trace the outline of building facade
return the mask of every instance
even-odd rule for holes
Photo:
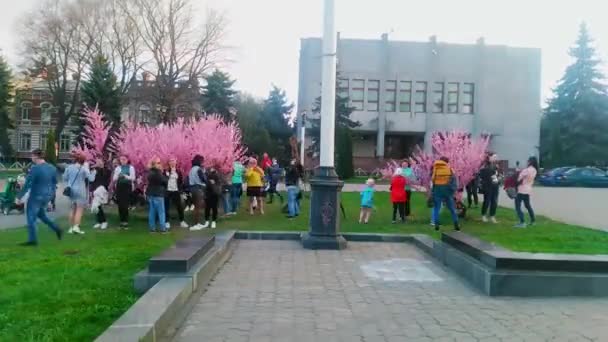
[[[487,134],[491,136],[490,149],[511,165],[538,153],[541,113],[541,53],[539,49],[486,45],[482,38],[474,45],[439,43],[434,36],[427,42],[390,41],[386,33],[380,40],[338,39],[338,92],[343,96],[348,96],[355,110],[351,117],[361,123],[353,139],[353,154],[356,168],[372,169],[382,164],[384,159],[400,159],[409,156],[417,144],[429,150],[431,134],[438,131],[463,130],[477,136]],[[301,39],[298,106],[298,126],[309,127],[315,100],[321,93],[321,68],[322,42],[320,38]]]
[[[41,80],[37,80],[30,83],[21,83],[15,90],[15,103],[13,117],[14,129],[10,133],[11,142],[16,153],[17,159],[29,159],[32,150],[40,148],[45,151],[48,134],[53,131],[56,126],[58,119],[57,114],[58,110],[53,105],[53,98],[46,82]],[[74,132],[76,128],[71,120],[66,126],[57,142],[58,152],[58,159],[65,159],[69,158],[69,153],[76,138]],[[69,81],[67,85],[69,92],[73,92],[76,81]],[[69,111],[70,104],[66,102],[66,111]],[[72,95],[68,94],[67,98],[71,99]]]

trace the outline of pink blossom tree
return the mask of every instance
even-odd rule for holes
[[[103,119],[104,116],[97,106],[94,108],[86,107],[82,113],[85,119],[85,126],[82,135],[82,142],[77,146],[72,149],[72,153],[84,155],[88,161],[93,162],[98,158],[104,159],[104,149],[108,138],[111,125]]]
[[[479,171],[484,161],[489,143],[489,139],[486,135],[475,140],[471,139],[470,134],[462,131],[451,131],[449,132],[436,132],[432,135],[431,142],[432,152],[428,153],[417,147],[412,156],[408,159],[412,165],[412,167],[415,177],[414,184],[427,190],[431,181],[432,166],[435,161],[441,157],[447,157],[450,161],[450,165],[455,172],[460,189],[464,188],[473,178],[475,174]],[[395,168],[400,167],[400,162],[392,160],[388,162],[382,170],[383,177],[388,178],[393,174]],[[462,194],[460,192],[456,194],[459,201]]]

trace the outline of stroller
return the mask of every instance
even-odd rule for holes
[[[16,210],[22,215],[24,211],[24,203],[17,205],[15,202],[19,188],[16,180],[12,178],[9,178],[2,193],[0,193],[0,210],[4,215],[8,215],[11,211]]]

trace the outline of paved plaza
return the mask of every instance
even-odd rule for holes
[[[348,249],[341,251],[313,251],[303,249],[297,241],[248,241],[237,241],[234,255],[224,266],[201,297],[177,334],[175,341],[209,342],[256,341],[323,341],[584,341],[608,341],[608,300],[572,298],[537,299],[517,298],[491,298],[483,296],[468,287],[458,278],[445,270],[412,245],[381,243],[349,243]]]

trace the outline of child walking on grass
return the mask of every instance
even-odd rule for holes
[[[371,215],[373,207],[374,186],[375,184],[374,179],[371,178],[366,181],[366,185],[361,194],[361,206],[359,222],[360,224],[362,223],[367,224]]]

